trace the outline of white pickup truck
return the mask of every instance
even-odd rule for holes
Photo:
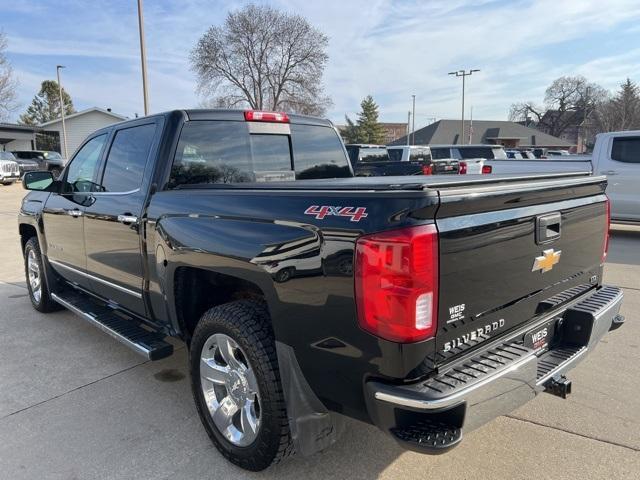
[[[495,158],[486,160],[484,165],[489,165],[493,174],[564,172],[588,171],[595,174],[607,175],[609,182],[607,189],[607,194],[611,201],[611,219],[620,222],[640,222],[640,131],[632,131],[601,133],[597,135],[593,152],[591,156],[562,156],[546,159],[528,160]]]

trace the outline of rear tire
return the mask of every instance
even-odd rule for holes
[[[211,308],[201,318],[195,329],[190,345],[189,357],[192,389],[198,413],[207,433],[218,450],[231,462],[247,470],[260,471],[292,454],[293,450],[284,396],[280,380],[274,337],[266,307],[262,303],[246,300],[241,300]]]
[[[32,237],[26,242],[24,250],[25,272],[29,297],[34,308],[39,312],[46,313],[63,309],[60,305],[51,298],[49,287],[45,274],[44,264],[37,237]]]

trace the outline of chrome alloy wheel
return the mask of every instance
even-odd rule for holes
[[[256,438],[260,428],[261,412],[260,396],[256,377],[247,357],[237,343],[229,336],[219,333],[209,337],[203,347],[200,359],[200,373],[202,393],[214,424],[221,434],[234,445],[242,447],[250,445]]]
[[[41,286],[41,275],[39,263],[35,254],[34,250],[29,250],[27,257],[28,278],[33,298],[36,303],[40,302],[42,293]]]

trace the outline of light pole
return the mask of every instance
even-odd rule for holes
[[[411,145],[415,145],[415,102],[416,94],[412,95],[412,104],[413,102],[412,110],[412,130],[411,134],[412,136],[411,141]]]
[[[60,78],[60,70],[66,66],[58,65],[56,67],[57,75],[57,79],[59,90],[59,94],[61,110],[61,115],[63,135],[64,149],[64,154],[66,159],[68,159],[67,138],[66,132],[65,117],[65,104],[63,96],[63,91]]]
[[[144,35],[143,9],[142,0],[138,0],[137,4],[138,6],[138,20],[139,26],[140,48],[141,54],[142,76],[143,91],[144,103],[144,112],[147,116],[149,112],[148,105],[147,78],[146,61],[146,51]]]
[[[410,144],[410,136],[411,132],[410,131],[411,115],[412,115],[411,111],[408,111],[407,131],[406,140],[407,138],[407,146],[411,145]]]
[[[460,144],[464,144],[464,111],[465,89],[465,80],[466,76],[470,76],[475,72],[479,72],[479,69],[472,69],[468,71],[461,70],[454,72],[449,72],[448,75],[454,75],[457,77],[462,77],[462,106],[461,125],[460,140]]]

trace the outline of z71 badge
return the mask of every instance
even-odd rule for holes
[[[320,206],[314,205],[307,208],[304,213],[306,215],[310,215],[315,216],[316,219],[322,220],[327,216],[334,216],[349,217],[351,222],[359,222],[362,218],[366,218],[368,215],[366,212],[366,207],[353,207],[331,206]]]

